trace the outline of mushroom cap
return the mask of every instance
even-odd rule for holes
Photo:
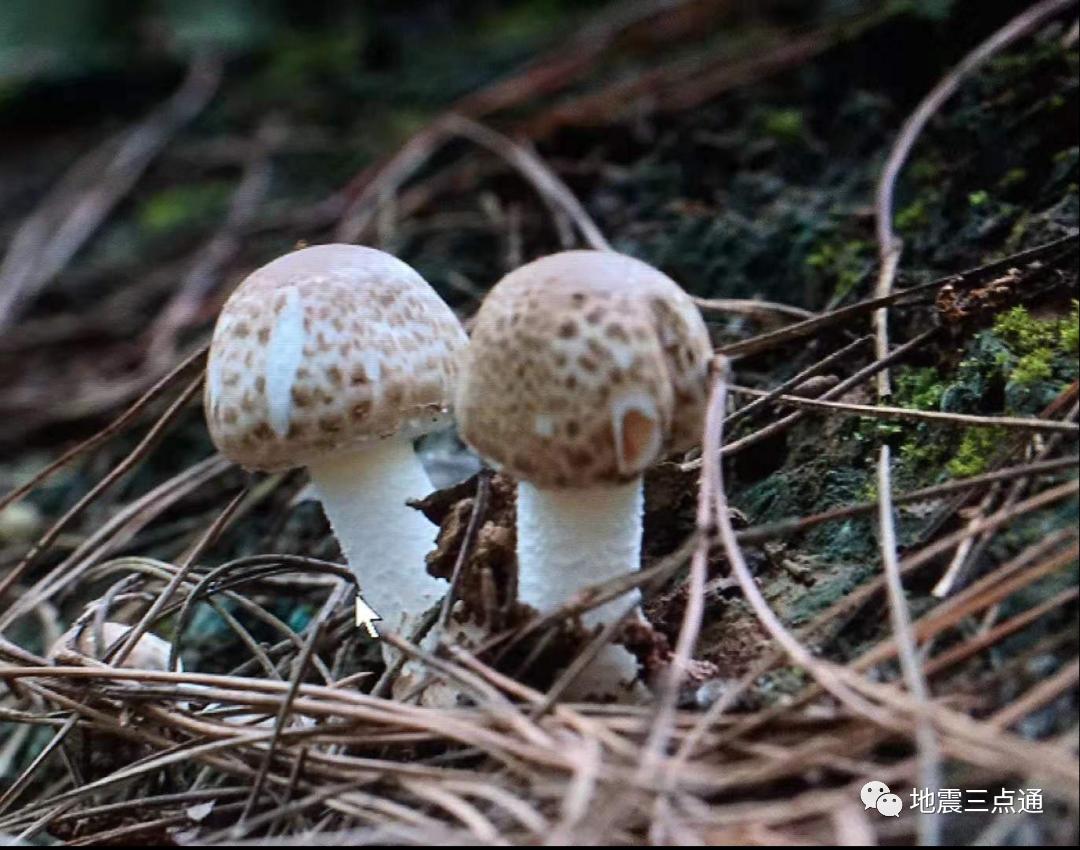
[[[419,436],[448,423],[460,353],[468,341],[459,321],[430,285],[410,266],[383,252],[363,246],[333,244],[309,247],[285,255],[252,272],[229,297],[217,321],[209,355],[204,405],[212,441],[223,454],[246,468],[270,471],[299,466],[332,452],[391,435]]]
[[[665,453],[683,450],[697,443],[703,423],[711,345],[705,323],[689,296],[667,276],[642,261],[613,252],[567,251],[538,259],[509,273],[489,292],[478,313],[459,381],[455,409],[462,438],[496,468],[541,488],[582,488],[630,481]]]

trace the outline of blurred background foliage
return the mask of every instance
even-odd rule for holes
[[[523,80],[530,69],[552,74],[600,42],[605,44],[555,86],[533,85],[480,116],[488,125],[528,142],[568,185],[616,248],[656,264],[698,296],[765,298],[820,311],[868,294],[877,261],[871,201],[883,158],[905,116],[947,68],[1027,3],[1022,0],[689,0],[604,42],[641,9],[666,8],[656,0],[529,0],[464,2],[308,0],[4,0],[0,17],[0,245],[11,246],[19,227],[64,186],[64,174],[100,145],[136,126],[175,93],[193,56],[214,52],[225,60],[224,74],[205,109],[162,150],[62,269],[32,297],[6,350],[26,353],[25,361],[0,371],[0,442],[27,441],[38,423],[26,410],[41,404],[32,386],[18,387],[32,369],[63,398],[71,361],[93,350],[101,368],[75,384],[108,383],[139,368],[136,337],[198,265],[202,249],[225,231],[256,147],[272,138],[266,180],[234,251],[218,263],[198,314],[187,323],[185,344],[204,336],[223,297],[248,270],[302,242],[330,242],[353,190],[445,110],[505,80]],[[1002,54],[964,85],[921,140],[897,186],[895,224],[906,245],[900,281],[928,280],[1061,235],[1077,217],[1077,53],[1058,22],[1022,46]],[[459,140],[433,149],[401,186],[387,216],[359,237],[408,260],[465,316],[510,263],[567,245],[566,236],[527,182],[485,151]],[[782,50],[799,38],[815,43],[807,56],[713,90],[709,78]],[[577,97],[608,109],[559,121],[559,109]],[[748,333],[744,319],[715,317],[719,340]],[[635,88],[667,75],[686,87]],[[668,109],[663,98],[673,93],[695,105]]]
[[[464,92],[494,69],[550,41],[559,30],[568,31],[585,16],[603,5],[599,0],[520,0],[511,3],[480,0],[464,3],[442,3],[423,0],[352,2],[348,0],[254,0],[6,0],[0,20],[0,78],[9,89],[28,80],[66,81],[94,74],[122,74],[138,67],[147,77],[200,51],[213,50],[234,57],[246,57],[261,67],[267,85],[290,86],[321,81],[360,92],[378,92],[380,80],[387,71],[406,71],[418,100],[434,86],[444,95],[448,67]],[[432,36],[442,36],[443,50],[431,50]]]

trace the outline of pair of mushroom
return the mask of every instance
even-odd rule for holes
[[[491,290],[478,312],[471,341],[445,303],[412,268],[383,252],[359,246],[327,245],[303,249],[275,260],[250,275],[228,299],[215,329],[208,366],[205,406],[211,435],[219,450],[242,466],[268,471],[305,465],[366,601],[398,632],[408,628],[445,593],[446,585],[423,569],[437,529],[405,502],[426,495],[432,487],[412,448],[412,440],[456,418],[462,438],[487,462],[518,481],[517,522],[520,601],[544,612],[563,604],[581,588],[639,568],[644,470],[667,452],[685,449],[695,442],[703,416],[710,345],[704,322],[688,295],[668,277],[641,261],[612,252],[570,251],[544,257],[511,272]],[[624,648],[612,645],[590,669],[589,680],[604,687],[634,679],[637,664]],[[609,620],[627,602],[621,599],[593,609],[582,619],[589,626]]]

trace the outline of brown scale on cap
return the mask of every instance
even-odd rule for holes
[[[318,455],[403,431],[416,437],[446,422],[452,402],[458,356],[468,341],[456,317],[420,275],[396,258],[375,249],[350,245],[324,245],[302,249],[272,261],[247,277],[227,300],[215,328],[207,370],[205,409],[212,439],[225,456],[250,469],[273,470],[303,465]]]
[[[639,260],[611,252],[569,251],[539,259],[508,274],[491,290],[479,311],[458,388],[456,413],[463,438],[480,454],[507,473],[542,488],[584,487],[629,481],[665,453],[687,449],[699,439],[707,393],[707,370],[712,351],[705,324],[689,296],[667,276]]]

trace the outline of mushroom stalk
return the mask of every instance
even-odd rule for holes
[[[640,477],[627,484],[576,489],[540,489],[524,481],[519,482],[517,492],[517,550],[519,566],[519,600],[541,611],[549,611],[560,606],[585,587],[603,582],[639,569],[643,505],[642,481]],[[620,614],[629,599],[640,599],[640,592],[635,590],[585,613],[581,620],[591,627],[606,622]]]
[[[410,440],[400,435],[368,443],[358,450],[335,454],[307,465],[311,480],[365,601],[382,617],[386,628],[407,635],[422,615],[442,598],[448,586],[425,571],[425,556],[433,547],[437,529],[423,514],[405,502],[424,497],[433,489]]]
[[[639,569],[643,506],[642,478],[638,478],[628,484],[559,490],[540,489],[522,480],[517,488],[517,549],[519,568],[519,600],[539,610],[549,611],[562,605],[582,589]],[[573,699],[586,698],[597,693],[605,695],[628,695],[627,688],[638,676],[637,660],[622,645],[606,645],[566,695]],[[629,601],[640,601],[640,591],[635,590],[585,612],[580,619],[588,627],[602,625],[620,615]]]

